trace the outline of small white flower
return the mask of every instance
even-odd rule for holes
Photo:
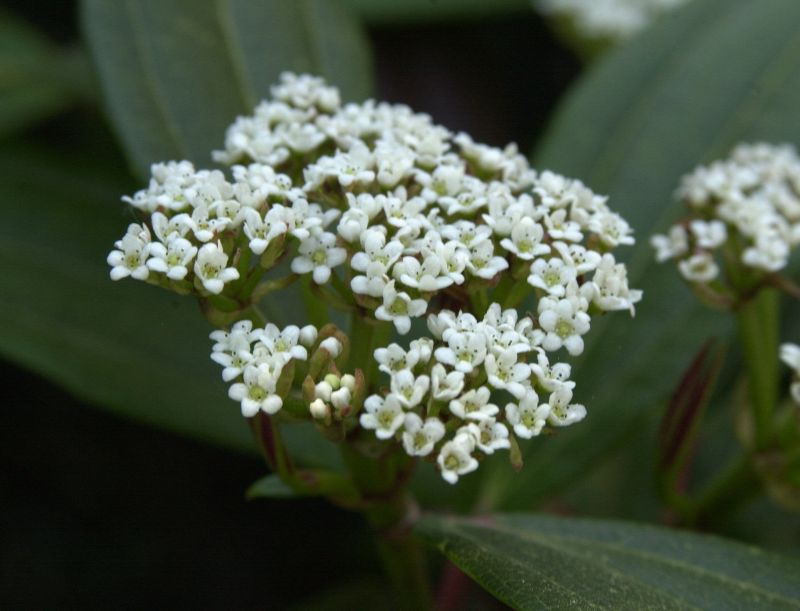
[[[476,423],[470,423],[460,428],[457,432],[457,434],[462,432],[471,434],[474,438],[478,449],[488,455],[493,454],[495,450],[510,448],[509,433],[507,427],[503,424],[498,422],[493,418],[489,418]]]
[[[425,300],[421,299],[413,299],[405,292],[398,292],[395,288],[395,281],[391,280],[385,287],[383,293],[383,304],[376,309],[375,316],[378,320],[391,321],[399,333],[404,335],[409,332],[411,323],[411,317],[416,317],[423,316],[427,308],[427,304]]]
[[[166,244],[174,237],[185,237],[189,231],[191,223],[189,215],[184,213],[169,217],[160,212],[154,212],[149,219],[154,233],[161,242]]]
[[[579,404],[570,404],[573,394],[572,389],[563,385],[554,390],[549,397],[550,413],[548,417],[548,422],[553,425],[560,427],[570,425],[583,419],[586,415],[586,410],[584,406]]]
[[[287,232],[288,228],[284,222],[276,218],[276,214],[268,212],[264,218],[259,212],[251,208],[246,208],[243,213],[245,219],[242,228],[246,236],[250,239],[249,246],[252,252],[258,255],[262,254],[266,249],[271,241],[277,237]]]
[[[562,385],[567,385],[571,388],[574,387],[574,382],[570,381],[571,367],[568,363],[556,363],[551,365],[545,351],[539,348],[537,358],[537,363],[530,365],[531,371],[535,375],[540,386],[546,390],[551,391]]]
[[[588,224],[589,230],[597,234],[605,245],[611,247],[615,247],[619,245],[633,245],[635,241],[632,235],[632,230],[628,223],[618,214],[610,211],[606,211],[594,215]]]
[[[230,224],[231,219],[225,217],[217,218],[210,216],[211,212],[207,204],[201,202],[192,212],[191,219],[187,221],[196,239],[201,242],[208,242],[212,240]]]
[[[169,278],[175,280],[181,280],[188,274],[189,266],[197,253],[198,249],[187,240],[171,233],[171,238],[166,246],[159,242],[151,243],[149,252],[150,258],[147,262],[147,266],[153,271],[164,273]]]
[[[372,395],[365,400],[364,407],[367,412],[361,414],[359,421],[363,428],[373,430],[379,439],[391,439],[404,422],[405,418],[401,403],[396,396],[390,394],[384,398],[377,395]]]
[[[454,371],[448,372],[442,364],[438,363],[432,368],[431,375],[431,379],[432,395],[435,400],[445,401],[456,398],[462,392],[464,385],[464,373],[459,371]]]
[[[561,297],[565,294],[567,285],[575,280],[577,276],[577,269],[558,257],[554,257],[550,259],[537,259],[531,264],[530,273],[527,280],[531,286],[542,289],[552,296],[557,297]]]
[[[539,323],[542,329],[546,334],[542,344],[544,350],[555,351],[564,346],[571,355],[576,356],[583,352],[584,344],[582,336],[588,332],[590,327],[590,319],[587,313],[579,309],[575,299],[557,299],[543,298],[539,303]]]
[[[441,363],[452,366],[458,371],[467,374],[471,373],[473,369],[484,362],[487,352],[486,340],[483,335],[476,333],[457,333],[448,334],[447,346],[441,346],[434,351],[435,358]]]
[[[411,341],[409,345],[409,351],[414,351],[418,353],[419,363],[424,364],[429,362],[433,354],[434,342],[429,338],[423,337]]]
[[[558,209],[544,216],[544,222],[550,237],[556,240],[563,240],[569,242],[581,242],[584,238],[579,224],[566,218],[568,213],[566,209]]]
[[[307,360],[307,350],[303,345],[299,344],[300,336],[300,330],[297,326],[291,325],[286,327],[282,330],[272,323],[268,323],[263,331],[262,340],[267,346],[272,355],[286,354],[287,359]]]
[[[642,299],[642,290],[628,289],[627,268],[622,264],[617,264],[612,254],[606,252],[596,270],[591,282],[584,284],[581,288],[583,294],[599,308],[606,311],[629,310],[632,316],[635,312],[634,305]]]
[[[207,243],[200,248],[194,266],[194,272],[207,291],[213,294],[221,293],[225,284],[239,278],[239,273],[237,269],[232,267],[227,267],[228,257],[223,250],[220,243]]]
[[[470,434],[466,434],[462,433],[455,436],[453,440],[446,442],[443,446],[437,458],[437,462],[440,468],[442,477],[449,483],[454,484],[458,481],[459,476],[472,472],[478,468],[478,461],[471,455],[475,447],[475,438]]]
[[[690,224],[690,229],[697,243],[701,248],[711,250],[715,249],[722,245],[727,239],[727,233],[725,224],[718,220],[713,220],[708,222],[701,220],[693,220]]]
[[[713,257],[710,253],[703,252],[691,256],[687,259],[680,261],[678,265],[680,272],[688,281],[693,282],[706,283],[715,279],[719,273],[719,269]]]
[[[486,354],[485,367],[488,377],[488,382],[496,389],[506,390],[518,399],[524,395],[529,385],[528,379],[532,373],[528,364],[517,362],[518,353],[511,349],[505,349],[497,355],[493,353]]]
[[[268,414],[274,414],[282,408],[282,399],[275,394],[275,386],[280,372],[270,368],[268,364],[262,364],[257,367],[249,365],[244,371],[244,382],[231,385],[229,392],[230,398],[241,403],[242,414],[246,417],[251,417],[262,411]]]
[[[423,375],[416,377],[408,368],[392,374],[390,388],[392,394],[396,396],[404,408],[412,408],[418,405],[422,400],[428,391],[430,384],[430,379],[427,375]]]
[[[550,405],[546,404],[539,404],[539,397],[531,388],[519,402],[518,404],[510,403],[506,406],[505,411],[506,417],[510,425],[512,425],[516,435],[525,439],[529,439],[540,434],[547,421],[550,411]]]
[[[519,258],[525,260],[531,260],[540,255],[550,253],[550,247],[542,242],[544,235],[544,228],[530,217],[524,217],[512,228],[510,238],[506,238],[501,241],[501,246],[508,251],[513,253]]]
[[[687,233],[684,227],[680,225],[674,225],[670,229],[667,235],[656,234],[651,237],[651,244],[656,251],[656,262],[662,262],[674,258],[679,257],[688,252],[688,238]]]
[[[420,355],[418,351],[411,348],[406,352],[402,347],[395,343],[393,343],[384,348],[379,348],[374,351],[374,357],[379,365],[379,370],[391,375],[405,369],[412,370],[419,361]]]
[[[492,241],[485,241],[471,247],[467,264],[467,268],[472,275],[486,279],[491,279],[502,271],[508,268],[508,262],[502,257],[494,256],[494,247]]]
[[[590,250],[579,244],[569,244],[562,242],[555,242],[553,245],[556,250],[563,261],[568,267],[573,268],[578,275],[587,273],[596,269],[600,262],[602,257],[601,253],[593,250]]]
[[[422,263],[414,257],[404,257],[393,267],[393,273],[396,279],[406,286],[425,292],[435,292],[453,284],[452,278],[444,274],[442,262],[437,255],[431,254],[426,256]]]
[[[412,456],[426,456],[432,452],[436,443],[444,436],[445,432],[444,424],[438,418],[429,418],[424,421],[415,413],[406,413],[404,423],[404,431],[402,435],[402,439],[404,447],[407,453]]]
[[[111,251],[107,258],[107,262],[112,268],[110,274],[111,280],[118,280],[128,276],[141,280],[146,280],[149,275],[149,269],[146,263],[152,246],[149,231],[146,226],[131,224],[123,238],[114,243],[118,250]]]
[[[468,420],[479,421],[494,417],[500,410],[497,406],[489,402],[491,395],[489,390],[485,385],[478,388],[470,390],[459,398],[451,400],[448,407],[450,412],[454,415],[464,420]]]
[[[291,268],[294,273],[303,274],[313,272],[313,281],[318,284],[324,284],[329,280],[333,268],[343,263],[347,257],[347,251],[342,248],[336,247],[336,238],[334,234],[324,232],[319,235],[311,235],[302,241],[298,249],[299,256],[292,260]]]

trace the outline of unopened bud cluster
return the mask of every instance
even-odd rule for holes
[[[311,416],[324,428],[339,423],[346,434],[359,424],[382,439],[397,438],[413,456],[435,456],[448,482],[473,469],[475,457],[509,445],[510,436],[532,437],[547,423],[560,427],[584,417],[584,407],[571,404],[573,387],[566,362],[551,366],[548,354],[562,349],[574,356],[582,353],[593,315],[615,310],[633,312],[642,292],[629,288],[626,267],[613,257],[616,246],[634,244],[630,225],[580,181],[532,169],[513,144],[501,149],[475,143],[467,134],[455,134],[404,106],[381,103],[342,104],[337,90],[316,77],[286,74],[252,116],[238,118],[227,131],[224,150],[214,153],[215,160],[232,166],[230,172],[199,170],[186,160],[153,165],[150,186],[126,200],[141,212],[143,221],[132,225],[108,258],[113,279],[129,276],[198,295],[240,313],[276,287],[305,275],[320,298],[371,326],[390,324],[399,335],[408,334],[414,319],[427,319],[432,338],[415,340],[405,350],[394,343],[374,353],[391,380],[388,392],[376,394],[377,380],[364,380],[365,363],[347,363],[348,340],[338,329],[314,338],[309,328],[254,328],[244,321],[216,334],[213,354],[245,415],[278,412],[291,390],[297,367],[303,371],[301,395]],[[513,308],[530,296],[531,316],[519,316]],[[289,275],[262,283],[262,276],[274,268]],[[468,313],[481,303],[482,321]],[[353,373],[341,375],[340,364]]]
[[[651,240],[658,262],[676,258],[681,273],[688,282],[707,284],[719,279],[723,263],[719,252],[726,247],[743,266],[764,273],[777,272],[786,267],[792,250],[800,241],[800,159],[791,145],[776,146],[768,144],[743,144],[736,147],[728,159],[697,168],[683,179],[677,196],[689,209],[689,217],[671,227],[667,235],[654,235]]]

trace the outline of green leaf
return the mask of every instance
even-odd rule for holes
[[[176,0],[164,3],[158,0],[124,0],[117,2],[85,0],[82,4],[83,25],[99,74],[110,117],[127,150],[132,165],[140,176],[146,176],[152,162],[173,159],[188,159],[201,166],[209,166],[212,150],[222,148],[225,129],[238,115],[250,113],[258,101],[268,96],[270,87],[284,70],[317,73],[341,88],[345,100],[360,100],[371,93],[371,65],[365,36],[354,20],[334,2],[326,0]]]
[[[296,498],[300,495],[280,479],[278,475],[274,474],[270,474],[254,482],[246,491],[246,498],[250,500],[260,498],[285,499]]]
[[[5,10],[0,10],[0,138],[16,132],[66,109],[91,90],[88,61],[77,49],[60,50],[35,29]]]
[[[345,0],[347,4],[364,19],[371,23],[393,25],[398,23],[474,19],[493,15],[520,12],[531,13],[531,0],[493,0],[489,3],[485,0]]]
[[[8,145],[0,149],[0,207],[4,221],[0,226],[0,266],[4,271],[3,297],[0,301],[0,353],[54,380],[81,398],[121,415],[238,449],[254,448],[248,428],[235,403],[229,400],[218,369],[209,359],[209,328],[194,301],[137,282],[110,282],[105,256],[130,219],[121,207],[114,206],[121,193],[130,191],[129,179],[113,166],[115,157],[97,167],[97,155],[75,153],[71,160],[28,147]]]
[[[465,572],[500,600],[516,609],[633,609],[800,609],[800,563],[756,548],[714,537],[630,523],[515,514],[499,515],[478,520],[432,517],[423,518],[417,528],[418,532]]]
[[[644,36],[606,55],[589,70],[566,98],[535,157],[535,165],[579,178],[597,192],[610,194],[609,206],[622,214],[637,231],[637,247],[627,250],[630,284],[645,291],[634,320],[619,312],[594,322],[584,354],[575,368],[576,400],[587,405],[587,420],[552,437],[526,444],[525,469],[516,476],[503,466],[488,474],[483,503],[497,507],[527,507],[586,473],[639,426],[664,401],[706,338],[731,334],[731,318],[700,307],[681,281],[674,265],[654,263],[649,235],[664,230],[681,212],[671,198],[681,176],[695,166],[726,155],[737,142],[759,140],[800,143],[800,71],[796,70],[800,59],[800,3],[790,0],[763,3],[746,0],[695,0],[673,15],[666,16]]]

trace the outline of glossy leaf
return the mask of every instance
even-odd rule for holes
[[[98,70],[110,117],[128,152],[131,163],[139,175],[146,176],[151,162],[172,159],[188,159],[204,167],[211,163],[211,151],[222,147],[225,129],[238,115],[250,113],[259,100],[269,96],[269,88],[283,71],[312,72],[325,77],[341,88],[345,100],[362,100],[371,92],[371,66],[365,37],[355,21],[334,0],[177,0],[165,3],[158,0],[125,0],[118,2],[85,0],[82,5],[83,26]]]
[[[525,508],[584,474],[665,402],[693,355],[710,335],[723,337],[732,330],[730,318],[700,307],[681,281],[674,265],[654,263],[649,235],[664,230],[681,212],[671,198],[681,176],[696,165],[726,155],[737,142],[759,140],[800,143],[800,123],[795,115],[800,104],[800,42],[795,25],[800,22],[800,2],[776,0],[767,4],[740,0],[695,0],[677,13],[665,17],[644,36],[612,52],[593,65],[566,98],[535,157],[535,165],[579,178],[597,192],[610,194],[609,205],[623,215],[636,230],[638,244],[627,251],[630,285],[645,290],[634,320],[619,312],[593,323],[585,351],[572,375],[577,382],[576,400],[587,405],[588,419],[551,437],[527,445],[524,470],[516,476],[503,467],[488,475],[483,504]]]
[[[715,537],[630,523],[518,514],[499,515],[482,519],[425,517],[418,526],[418,532],[465,572],[499,599],[515,609],[742,609],[800,609],[800,562],[758,549]]]

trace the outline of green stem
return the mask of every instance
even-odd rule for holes
[[[411,531],[418,511],[407,491],[407,483],[414,465],[414,460],[400,452],[389,450],[380,442],[372,441],[361,447],[357,440],[342,446],[342,455],[365,502],[363,513],[371,529],[378,552],[385,570],[395,590],[395,597],[401,609],[409,611],[425,611],[433,608],[432,599],[423,549]]]
[[[305,275],[302,279],[301,285],[304,304],[309,322],[319,329],[329,322],[328,310],[325,302],[320,300],[314,293],[311,286],[312,280],[310,275]]]
[[[410,501],[403,495],[384,504],[367,511],[365,515],[372,529],[376,546],[384,568],[395,589],[401,608],[410,611],[424,611],[433,608],[433,602],[427,575],[424,553],[418,541],[411,532],[412,521],[410,518],[416,511]]]
[[[357,309],[352,315],[350,333],[351,347],[349,360],[348,364],[352,370],[359,368],[363,371],[367,388],[372,388],[376,385],[378,377],[378,364],[374,357],[374,349],[386,345],[391,337],[392,329],[391,323],[364,319]]]
[[[762,289],[750,299],[742,303],[736,311],[737,327],[746,365],[752,409],[756,449],[766,448],[772,437],[772,427],[775,408],[779,394],[778,389],[778,342],[779,311],[778,292],[774,289]]]

